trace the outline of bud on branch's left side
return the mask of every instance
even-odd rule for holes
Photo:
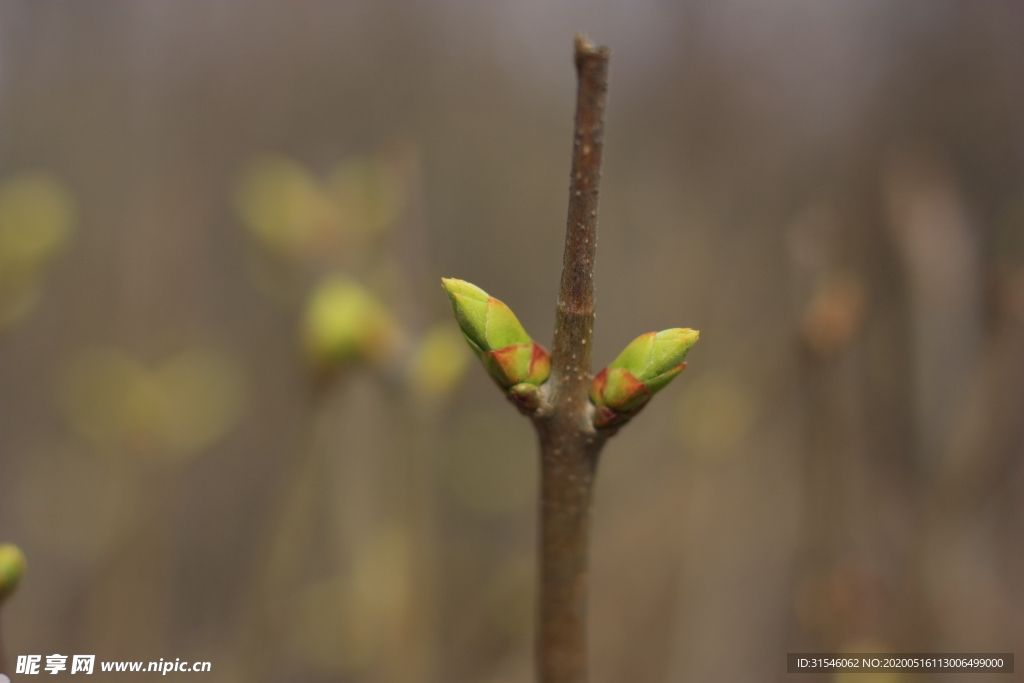
[[[451,302],[457,321],[468,344],[501,389],[526,413],[535,410],[540,404],[539,388],[551,374],[551,358],[547,350],[532,340],[510,308],[475,285],[458,279],[442,278],[442,284]]]

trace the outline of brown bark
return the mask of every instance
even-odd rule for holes
[[[540,560],[540,609],[537,648],[538,680],[542,683],[586,683],[587,674],[586,619],[588,539],[592,491],[598,456],[608,434],[593,427],[593,407],[587,398],[591,379],[590,354],[594,320],[594,268],[597,234],[597,214],[609,51],[605,48],[596,48],[580,35],[575,44],[578,91],[568,216],[562,278],[557,307],[550,388],[534,418],[541,446]]]

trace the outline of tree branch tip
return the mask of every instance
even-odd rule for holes
[[[575,58],[575,62],[578,68],[583,61],[589,58],[596,57],[603,59],[607,59],[610,55],[610,49],[606,46],[595,46],[583,32],[579,32],[574,36]]]

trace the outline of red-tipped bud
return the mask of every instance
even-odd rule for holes
[[[442,279],[443,286],[449,297],[459,325],[469,345],[478,356],[491,376],[502,388],[511,392],[511,387],[522,384],[538,386],[548,379],[551,367],[550,355],[545,349],[531,339],[509,307],[474,285],[464,281],[453,279]]]
[[[629,344],[611,364],[596,375],[592,383],[590,396],[597,409],[597,426],[602,427],[620,424],[639,412],[652,396],[663,388],[685,368],[686,364],[683,359],[699,337],[699,332],[689,329],[675,328],[656,333],[652,332],[642,335]]]

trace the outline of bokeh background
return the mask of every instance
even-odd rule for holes
[[[432,2],[2,0],[0,17],[0,540],[21,544],[31,565],[21,591],[4,606],[4,634],[10,654],[96,654],[99,659],[212,661],[211,681],[524,682],[531,680],[537,465],[531,428],[466,357],[437,278],[461,276],[508,302],[539,341],[549,342],[564,236],[574,92],[571,37],[579,29],[613,48],[597,272],[596,366],[601,367],[638,333],[681,325],[702,330],[687,371],[607,446],[601,465],[594,522],[591,620],[594,682],[783,681],[786,651],[1021,652],[1024,617],[1024,4],[1003,2],[772,0]],[[348,334],[326,353],[322,338]]]

